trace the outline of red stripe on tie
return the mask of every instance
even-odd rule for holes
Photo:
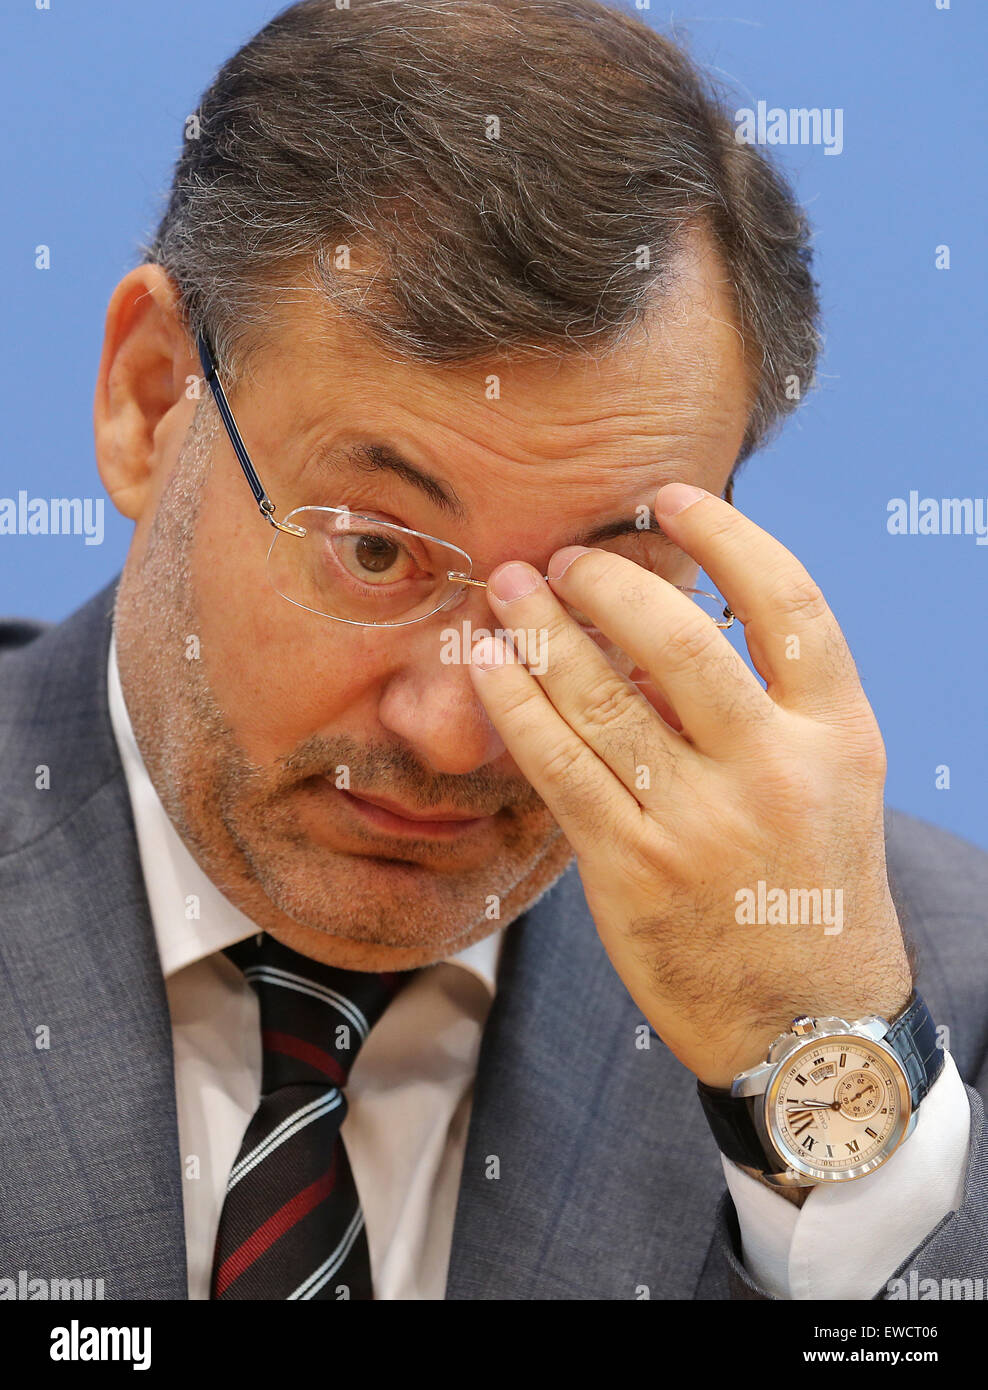
[[[328,1077],[337,1085],[342,1087],[346,1084],[347,1076],[337,1059],[322,1049],[295,1036],[280,1032],[266,1030],[261,1033],[264,1050],[293,1057],[308,1064]]]
[[[235,1280],[241,1276],[263,1253],[313,1209],[328,1197],[336,1182],[336,1154],[328,1172],[304,1189],[280,1208],[234,1251],[230,1254],[217,1271],[214,1298],[220,1298]]]

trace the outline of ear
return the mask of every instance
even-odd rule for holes
[[[121,514],[138,521],[161,482],[160,472],[167,460],[173,460],[195,411],[195,395],[187,396],[188,378],[200,375],[200,366],[181,322],[176,288],[161,266],[146,263],[129,272],[116,287],[109,303],[94,401],[94,430],[97,461],[103,484]]]

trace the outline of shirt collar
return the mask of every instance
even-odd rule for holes
[[[206,875],[183,842],[167,814],[149,776],[135,738],[120,683],[114,632],[111,636],[108,664],[108,699],[110,716],[131,802],[143,875],[164,978],[257,932],[257,926],[225,897]],[[493,998],[504,932],[502,928],[445,960],[478,977]]]

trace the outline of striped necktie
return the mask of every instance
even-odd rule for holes
[[[216,1240],[211,1286],[213,1299],[264,1300],[373,1299],[368,1247],[359,1200],[340,1130],[348,1107],[343,1089],[360,1047],[391,999],[415,971],[377,975],[321,965],[261,933],[226,950],[259,996],[263,1052],[261,1097],[230,1174]]]

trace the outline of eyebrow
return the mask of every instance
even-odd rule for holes
[[[628,535],[658,535],[659,539],[665,539],[664,533],[657,528],[642,527],[635,517],[620,518],[584,533],[571,543],[578,545],[594,545],[619,536]]]
[[[342,453],[332,451],[319,456],[316,462],[328,467],[341,460],[362,472],[391,473],[419,490],[443,512],[462,521],[467,511],[452,485],[409,462],[395,449],[386,443],[361,441],[346,446]],[[656,534],[655,528],[642,527],[636,517],[625,516],[585,531],[569,544],[593,545],[624,535]],[[664,539],[660,529],[657,534]]]
[[[421,491],[442,511],[461,520],[466,516],[466,508],[451,485],[412,464],[388,444],[374,442],[358,442],[347,447],[342,456],[345,461],[360,471],[372,473],[377,472],[394,474]],[[333,462],[331,457],[321,462]]]

